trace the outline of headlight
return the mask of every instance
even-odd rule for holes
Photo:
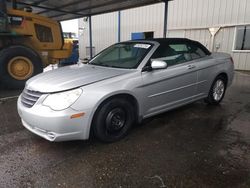
[[[58,110],[57,111],[66,109],[72,105],[80,96],[82,93],[82,89],[78,88],[78,89],[71,90],[69,91],[52,94],[48,95],[45,99],[42,104],[49,107],[54,110]]]

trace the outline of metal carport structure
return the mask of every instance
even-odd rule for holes
[[[12,6],[18,9],[18,8],[31,7],[34,13],[48,17],[58,21],[62,21],[84,17],[89,17],[89,28],[90,34],[89,32],[90,42],[90,57],[92,57],[92,29],[91,16],[110,12],[123,10],[152,4],[163,2],[165,2],[164,26],[163,36],[166,36],[167,30],[167,23],[168,5],[168,1],[172,0],[63,0],[59,1],[51,0],[7,0],[8,6]]]

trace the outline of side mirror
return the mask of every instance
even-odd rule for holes
[[[166,69],[167,67],[167,63],[165,61],[157,60],[152,60],[151,62],[151,66],[153,70],[160,69]]]

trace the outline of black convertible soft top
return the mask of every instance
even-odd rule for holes
[[[140,39],[138,40],[149,41],[155,41],[159,43],[161,44],[159,45],[163,45],[167,43],[183,43],[183,42],[185,43],[192,44],[202,49],[206,54],[207,55],[211,55],[211,52],[203,45],[199,42],[197,41],[186,38],[153,38],[151,39]]]
[[[193,44],[193,45],[198,47],[203,50],[206,55],[211,55],[211,52],[203,45],[199,42],[197,41],[186,38],[154,38],[150,39],[142,39],[130,40],[133,41],[144,41],[146,42],[155,41],[159,43],[161,44],[159,45],[164,45],[169,43],[173,44],[171,43],[179,44],[177,43],[182,43]]]

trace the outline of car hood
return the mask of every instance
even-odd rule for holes
[[[30,90],[46,93],[56,92],[66,90],[72,89],[74,88],[91,84],[107,79],[125,74],[131,72],[131,70],[112,68],[103,67],[99,66],[87,65],[75,65],[73,66],[69,66],[50,71],[40,74],[28,80],[26,84],[26,88]]]

